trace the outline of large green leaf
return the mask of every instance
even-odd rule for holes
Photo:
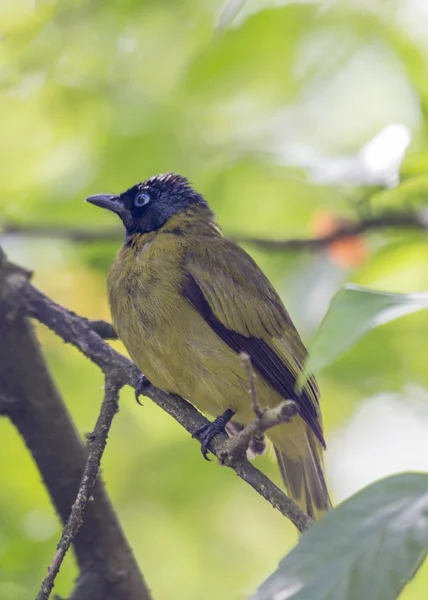
[[[327,515],[302,536],[297,546],[281,562],[278,569],[259,589],[251,600],[391,600],[396,598],[404,586],[421,564],[428,551],[428,475],[408,473],[387,478],[367,487]]]
[[[389,293],[372,290],[349,284],[337,293],[334,297],[313,341],[309,358],[306,365],[305,372],[318,372],[331,363],[355,344],[365,334],[376,327],[408,314],[428,308],[428,292],[405,294]]]

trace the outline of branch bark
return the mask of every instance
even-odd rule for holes
[[[283,240],[265,239],[253,237],[239,236],[232,236],[232,238],[241,243],[253,245],[265,250],[285,252],[286,251],[316,251],[324,249],[331,244],[340,240],[357,236],[367,232],[371,232],[382,231],[386,229],[407,230],[428,230],[428,215],[426,211],[422,211],[411,213],[395,213],[385,214],[379,217],[368,218],[363,220],[345,223],[330,234],[314,238],[300,238]]]
[[[231,458],[246,454],[251,442],[257,439],[263,439],[264,433],[269,429],[283,423],[289,422],[299,413],[297,404],[292,400],[284,400],[274,407],[269,408],[263,407],[259,404],[256,391],[256,374],[252,366],[251,359],[249,355],[245,352],[241,352],[240,358],[248,378],[249,386],[249,397],[254,415],[254,420],[233,435],[231,439],[227,442],[224,454],[225,458],[230,460]]]
[[[330,234],[313,238],[300,238],[279,240],[231,233],[227,236],[237,242],[252,245],[266,250],[283,252],[302,251],[319,251],[336,241],[360,235],[367,232],[382,231],[386,229],[423,230],[428,230],[428,216],[426,210],[411,212],[390,212],[379,216],[352,222],[345,223]],[[21,224],[10,222],[2,222],[1,227],[1,235],[16,235],[40,238],[59,238],[75,243],[91,243],[95,242],[117,240],[123,237],[120,227],[99,228],[95,229],[60,226]]]
[[[3,221],[0,225],[2,235],[23,236],[35,238],[44,238],[63,239],[75,243],[89,243],[115,241],[123,238],[123,233],[119,227],[99,228],[94,229],[86,228],[44,224],[37,225],[31,224],[21,224],[7,221]]]
[[[94,500],[92,494],[98,475],[102,458],[113,419],[119,408],[118,403],[119,386],[112,380],[106,377],[104,399],[94,432],[87,436],[88,446],[88,456],[77,497],[72,507],[70,515],[64,527],[56,552],[37,596],[36,600],[48,600],[61,565],[70,546],[83,524],[84,516],[90,502]]]
[[[9,417],[23,438],[35,461],[54,505],[62,521],[66,522],[77,493],[87,457],[87,452],[76,431],[57,389],[50,376],[31,324],[17,294],[18,290],[30,284],[27,272],[8,263],[0,248],[0,381],[2,414]],[[150,600],[150,594],[101,482],[97,480],[93,492],[94,501],[88,506],[83,525],[73,541],[80,574],[71,600]]]

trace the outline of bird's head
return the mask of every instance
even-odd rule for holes
[[[173,173],[154,176],[143,182],[135,185],[119,195],[109,194],[100,194],[88,197],[86,201],[116,213],[121,219],[125,227],[127,236],[152,232],[160,228],[174,215],[187,212],[193,209],[204,208],[209,210],[208,205],[201,194],[197,193],[191,186],[186,178]]]

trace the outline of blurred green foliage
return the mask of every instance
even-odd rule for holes
[[[208,199],[227,233],[282,238],[312,236],[320,233],[320,213],[358,218],[364,189],[355,182],[339,186],[319,177],[327,165],[338,168],[383,128],[398,121],[412,133],[412,143],[402,167],[403,185],[391,190],[379,189],[368,209],[421,207],[426,201],[428,98],[428,12],[424,0],[339,1],[327,3],[248,1],[224,31],[216,30],[222,7],[215,0],[134,0],[101,2],[97,0],[18,0],[0,5],[2,48],[0,72],[0,201],[2,221],[97,227],[112,225],[111,217],[84,205],[83,197],[101,191],[119,191],[157,172],[177,171],[187,176]],[[130,390],[124,390],[103,463],[103,478],[155,599],[236,600],[247,598],[297,540],[293,527],[231,473],[201,459],[196,441],[148,401],[138,408]],[[404,469],[428,469],[428,448],[413,441],[428,439],[427,399],[428,311],[421,311],[370,332],[348,353],[319,376],[326,433],[330,448],[325,461],[334,499],[338,501],[380,475]],[[407,293],[428,290],[428,248],[422,232],[382,232],[370,235],[356,261],[337,252],[270,253],[247,247],[281,294],[305,340],[310,342],[331,298],[345,281],[389,292]],[[0,420],[0,599],[22,600],[33,597],[51,559],[61,529],[32,460],[9,421]],[[103,284],[117,244],[74,245],[56,240],[32,240],[23,236],[3,236],[2,243],[11,258],[35,270],[35,283],[57,301],[88,317],[109,318]],[[93,427],[101,400],[102,377],[95,366],[43,329],[37,328],[47,360],[81,435]],[[400,397],[404,424],[385,422],[373,408],[386,392]],[[424,568],[402,595],[407,600],[425,599],[428,571]],[[70,555],[62,569],[55,590],[66,597],[77,571]],[[366,406],[367,424],[353,439],[352,423]],[[265,457],[257,463],[278,481],[275,467]],[[375,448],[369,457],[359,448]],[[391,449],[400,447],[400,462]]]
[[[329,513],[300,539],[299,543],[281,562],[278,569],[259,589],[250,600],[270,600],[281,597],[297,600],[354,600],[367,599],[396,600],[408,579],[413,577],[426,556],[428,545],[428,474],[405,473],[381,480],[366,488]]]
[[[367,289],[353,284],[347,284],[331,300],[329,309],[319,327],[310,349],[310,355],[307,360],[304,372],[301,377],[300,389],[302,389],[307,378],[312,373],[316,375],[355,345],[360,338],[377,327],[404,316],[422,310],[428,309],[428,293],[396,294]]]

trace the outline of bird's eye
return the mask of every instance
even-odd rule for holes
[[[141,193],[136,196],[134,201],[134,205],[137,207],[141,207],[149,203],[151,198],[150,198],[149,194],[145,193]]]

